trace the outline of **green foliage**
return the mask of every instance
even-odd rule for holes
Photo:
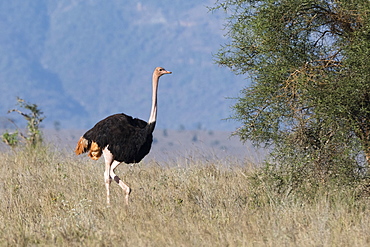
[[[9,146],[13,148],[13,147],[17,146],[19,141],[18,138],[18,131],[13,132],[15,133],[9,133],[7,130],[5,133],[3,133],[2,137],[2,141]]]
[[[273,145],[275,162],[282,166],[296,167],[301,171],[311,171],[312,178],[330,179],[334,177],[351,178],[359,176],[370,162],[370,116],[370,60],[370,1],[329,1],[325,0],[235,1],[218,1],[214,9],[225,9],[230,15],[226,26],[231,42],[223,47],[216,56],[218,64],[230,67],[235,73],[248,74],[252,80],[252,85],[242,91],[240,97],[235,105],[233,118],[241,122],[242,126],[235,132],[244,140],[250,139],[259,145]],[[360,158],[366,156],[367,162]]]
[[[2,136],[3,142],[12,147],[15,147],[19,142],[19,137],[25,140],[27,145],[33,148],[42,143],[42,134],[40,128],[40,123],[44,120],[43,113],[36,104],[33,104],[26,102],[22,99],[18,97],[17,100],[19,107],[30,112],[26,113],[20,110],[16,109],[9,110],[8,113],[15,112],[19,113],[27,122],[27,129],[28,131],[26,135],[22,134],[19,130],[11,134],[6,131]]]

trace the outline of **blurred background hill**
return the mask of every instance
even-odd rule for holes
[[[222,120],[230,116],[230,106],[235,102],[227,97],[236,97],[246,83],[244,78],[233,75],[228,69],[218,67],[214,62],[212,56],[226,40],[222,28],[225,21],[221,13],[210,13],[206,6],[212,6],[214,1],[200,1],[196,0],[182,1],[159,0],[147,1],[61,0],[57,1],[39,0],[26,1],[20,0],[6,0],[0,2],[0,79],[1,91],[0,104],[1,128],[8,128],[9,122],[3,119],[8,117],[16,119],[18,114],[7,114],[8,110],[15,107],[17,96],[37,105],[43,110],[46,118],[42,125],[47,128],[70,129],[86,129],[91,127],[99,120],[114,113],[122,112],[145,120],[149,118],[151,99],[151,73],[156,66],[163,66],[174,74],[161,78],[159,96],[158,128],[178,130],[221,130],[232,131],[237,125],[233,122]]]

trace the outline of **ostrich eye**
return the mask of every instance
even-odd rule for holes
[[[162,67],[160,70],[159,68],[159,71],[163,71]]]

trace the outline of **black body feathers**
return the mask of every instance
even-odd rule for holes
[[[152,134],[155,126],[155,122],[150,124],[140,119],[132,117],[122,113],[113,115],[106,118],[97,123],[94,127],[86,132],[83,136],[88,142],[89,147],[93,141],[102,149],[108,146],[108,150],[113,154],[115,160],[127,163],[139,163],[150,151],[153,139],[153,135]]]

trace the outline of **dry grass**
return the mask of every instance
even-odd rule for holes
[[[103,160],[96,162],[46,149],[40,149],[35,153],[24,151],[4,153],[0,155],[0,174],[2,183],[0,189],[0,246],[204,246],[368,246],[370,242],[370,227],[369,200],[365,198],[357,199],[352,196],[350,191],[339,191],[331,193],[324,193],[312,201],[288,197],[276,198],[266,189],[253,187],[247,177],[254,173],[253,169],[235,164],[223,164],[211,161],[186,160],[185,165],[178,167],[175,163],[160,165],[153,161],[133,166],[121,166],[116,170],[133,189],[130,205],[126,208],[119,186],[112,184],[111,207],[107,208],[105,202],[105,189],[103,181]]]

